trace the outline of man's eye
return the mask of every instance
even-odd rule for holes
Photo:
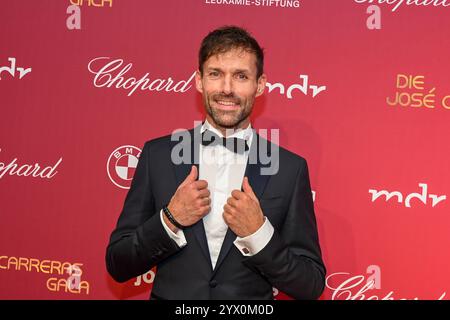
[[[219,73],[215,71],[213,71],[209,73],[209,76],[214,77],[218,77],[219,75]]]
[[[244,74],[240,73],[242,74],[238,74],[237,77],[238,79],[243,80],[247,79],[248,77]]]

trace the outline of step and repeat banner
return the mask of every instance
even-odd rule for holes
[[[194,79],[200,42],[208,32],[222,25],[239,25],[250,31],[265,49],[265,70],[269,80],[264,95],[257,100],[251,122],[256,129],[279,129],[279,144],[308,159],[321,247],[327,270],[326,287],[321,299],[448,299],[450,294],[450,161],[450,0],[116,0],[42,0],[38,1],[1,1],[0,22],[0,299],[148,299],[157,270],[153,269],[123,284],[116,283],[106,272],[105,250],[121,210],[144,142],[181,128],[191,128],[204,117],[201,95],[195,90]],[[274,299],[291,299],[274,287]]]

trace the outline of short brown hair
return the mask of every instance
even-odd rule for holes
[[[201,74],[203,74],[203,64],[212,56],[217,54],[224,53],[232,49],[239,48],[255,54],[256,57],[257,79],[263,74],[264,56],[263,50],[258,43],[245,29],[235,26],[224,26],[210,32],[202,41],[199,52],[199,69]]]

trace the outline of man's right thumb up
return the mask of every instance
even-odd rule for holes
[[[181,187],[188,184],[193,182],[197,180],[198,174],[198,170],[196,166],[194,165],[192,165],[191,170],[189,174],[186,178],[181,184],[180,187]]]

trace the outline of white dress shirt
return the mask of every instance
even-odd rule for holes
[[[213,270],[216,264],[225,235],[227,231],[228,227],[223,218],[223,208],[234,189],[241,190],[247,162],[249,151],[242,154],[235,153],[220,144],[206,146],[200,145],[199,163],[200,165],[199,180],[206,180],[208,183],[208,190],[210,191],[211,205],[211,210],[203,219]],[[243,255],[248,256],[254,255],[264,248],[270,240],[274,231],[273,227],[268,219],[264,216],[264,224],[253,234],[243,238],[237,237],[234,244],[240,251]],[[164,222],[162,209],[160,215],[163,226],[171,238],[181,247],[185,246],[187,243],[182,230],[178,230],[177,233],[172,232]],[[233,137],[245,139],[250,150],[253,139],[253,131],[250,125],[245,129],[237,130],[226,137]],[[223,137],[222,133],[211,125],[210,125],[206,119],[201,128],[201,134],[206,130],[210,130],[219,136]]]

